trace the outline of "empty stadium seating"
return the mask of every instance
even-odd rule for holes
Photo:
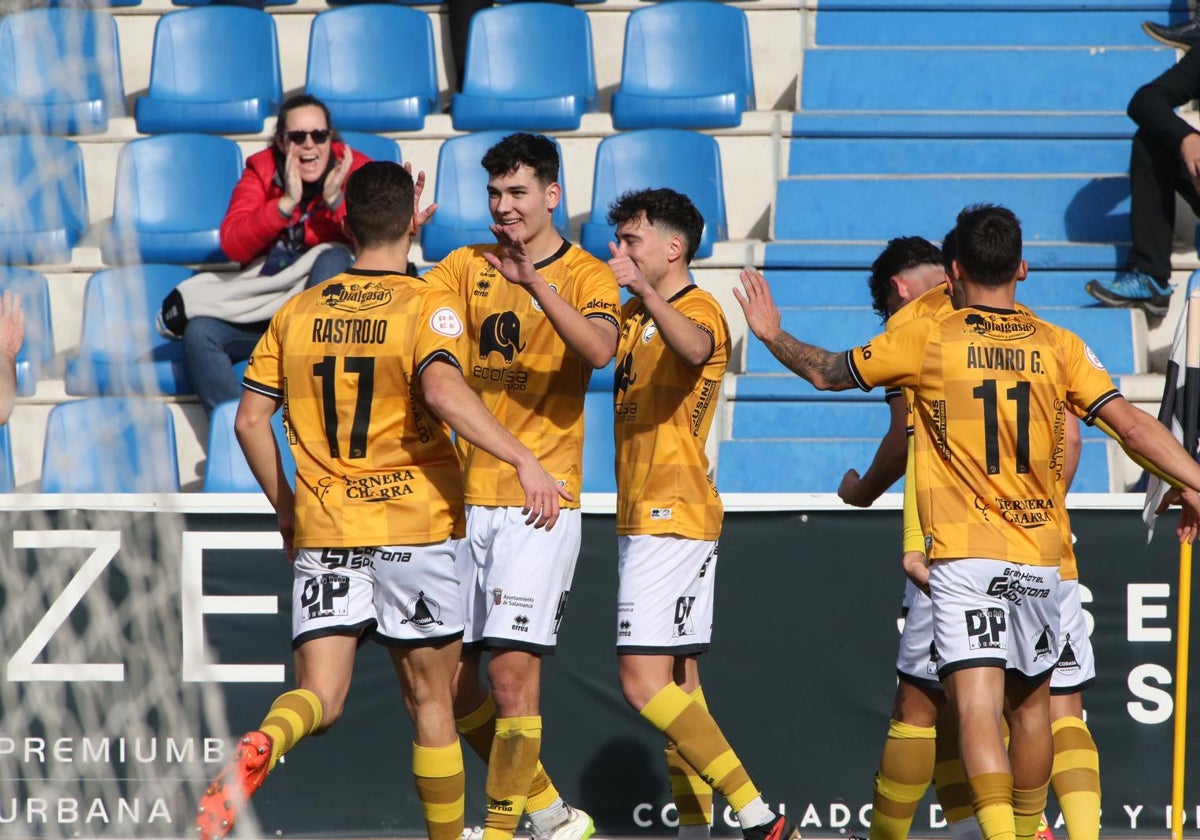
[[[439,149],[434,201],[439,205],[434,217],[421,228],[422,255],[427,262],[436,262],[458,247],[475,243],[496,241],[488,227],[493,223],[489,208],[487,189],[488,176],[480,162],[485,152],[510,132],[504,131],[476,132],[446,140]],[[565,189],[553,216],[556,227],[566,238],[570,233]],[[563,180],[561,173],[562,150],[560,146],[560,185]]]
[[[11,264],[62,263],[70,261],[72,248],[76,245],[87,225],[88,215],[82,152],[78,144],[65,138],[41,135],[0,135],[0,262]]]
[[[306,91],[322,100],[329,107],[334,126],[364,131],[405,131],[422,129],[427,114],[438,111],[438,94],[432,26],[428,14],[401,6],[365,4],[321,12],[313,21],[309,44]]]
[[[210,415],[203,486],[203,492],[222,492],[227,493],[260,492],[261,488],[250,469],[234,432],[234,422],[238,404],[237,400],[218,404]],[[282,422],[282,412],[277,412],[272,418],[272,426],[279,446],[283,470],[290,485],[295,486],[295,462],[285,437]]]
[[[253,9],[224,6],[207,6],[164,14],[156,25],[148,94],[136,101],[135,115],[138,131],[145,133],[184,131],[211,133],[256,133],[262,131],[264,120],[276,112],[282,99],[279,51],[275,23],[268,13]]]
[[[0,426],[0,493],[12,493],[16,487],[12,450],[11,435],[8,424]]]
[[[355,150],[363,153],[372,160],[383,160],[398,163],[402,163],[402,152],[398,143],[393,139],[370,133],[354,131],[339,131],[342,141]]]
[[[616,493],[613,399],[611,390],[604,391],[590,390],[585,397],[585,428],[583,466],[583,492]]]
[[[228,261],[220,246],[220,226],[234,188],[242,172],[242,154],[236,143],[225,138],[198,134],[179,133],[138,139],[124,145],[118,158],[116,190],[112,225],[102,241],[102,256],[107,264],[138,262],[195,263]]]
[[[614,228],[605,221],[609,205],[625,191],[650,187],[669,187],[689,196],[706,221],[696,256],[702,258],[711,255],[714,242],[728,238],[720,151],[717,143],[711,136],[678,129],[647,129],[608,136],[602,140],[596,153],[591,214],[581,230],[581,245],[596,256],[606,260],[611,256],[608,247],[614,236]]]
[[[470,24],[463,92],[454,94],[450,107],[454,128],[465,131],[508,128],[539,130],[570,130],[578,128],[584,113],[595,109],[597,93],[590,23],[585,12],[571,7],[542,3],[521,3],[482,10],[474,15]],[[536,48],[520,49],[521,45],[536,44]]]
[[[738,126],[744,111],[755,108],[754,85],[747,15],[739,8],[702,0],[680,0],[639,8],[630,14],[626,27],[620,88],[613,95],[611,111],[614,126],[619,129],[662,127],[709,128]]]
[[[162,337],[155,329],[154,322],[164,297],[193,271],[185,266],[147,264],[99,271],[90,278],[85,289],[82,336],[78,352],[67,361],[65,384],[67,393],[77,395],[166,394],[191,394],[192,388],[183,359],[182,342]]]
[[[39,381],[53,374],[54,351],[48,282],[44,275],[26,268],[0,266],[0,292],[10,291],[19,296],[24,314],[24,337],[21,348],[16,357],[17,391],[18,396],[32,396],[35,392]]]
[[[117,29],[114,19],[104,12],[73,8],[48,8],[13,12],[0,17],[0,130],[6,133],[43,132],[62,134],[90,134],[107,131],[109,117],[124,117],[124,97]]]
[[[172,493],[180,490],[174,424],[170,410],[165,403],[143,398],[99,397],[60,403],[52,408],[47,420],[40,488],[43,493]]]

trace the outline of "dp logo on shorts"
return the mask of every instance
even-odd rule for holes
[[[996,607],[991,607],[984,609],[973,609],[964,611],[968,638],[969,648],[973,650],[984,649],[998,649],[1005,648],[1005,636],[1007,628],[1006,616],[1003,609]]]

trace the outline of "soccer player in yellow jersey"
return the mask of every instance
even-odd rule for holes
[[[488,196],[496,243],[458,248],[425,275],[429,283],[449,289],[463,303],[468,341],[467,380],[500,422],[535,452],[543,464],[576,499],[581,488],[584,396],[592,370],[608,364],[616,349],[619,319],[619,291],[608,266],[560,237],[551,217],[561,198],[558,152],[554,141],[541,135],[509,134],[486,152],[481,162],[488,173]],[[455,706],[460,732],[476,752],[489,762],[484,840],[511,838],[525,809],[537,839],[582,840],[595,830],[589,815],[565,805],[538,762],[541,737],[540,658],[554,651],[579,552],[581,517],[577,502],[566,502],[553,532],[522,528],[521,498],[512,469],[472,442],[462,442],[468,529],[456,562],[467,602],[463,661],[457,684]],[[490,650],[487,672],[491,693],[480,678],[481,652]]]
[[[960,751],[982,833],[990,840],[1033,837],[1045,805],[1053,750],[1049,706],[1049,678],[1059,654],[1059,563],[1062,553],[1062,451],[1068,405],[1090,422],[1101,418],[1131,450],[1180,483],[1184,510],[1178,530],[1181,540],[1194,539],[1200,519],[1200,468],[1157,420],[1130,405],[1115,388],[1097,357],[1072,333],[1015,310],[1015,284],[1024,273],[1019,222],[1009,210],[991,204],[965,208],[957,222],[954,284],[961,286],[964,308],[913,321],[848,352],[836,354],[802,342],[781,330],[757,271],[742,271],[744,291],[736,293],[753,331],[784,364],[822,390],[895,384],[914,389],[914,464],[919,518],[929,560],[935,641],[941,660],[939,674],[958,720]],[[1012,761],[1002,738],[1001,717],[1009,721]]]
[[[461,596],[454,568],[454,540],[462,535],[463,506],[461,472],[446,424],[516,470],[529,529],[550,531],[557,519],[560,499],[573,501],[525,446],[499,424],[464,381],[463,368],[469,364],[461,302],[445,291],[406,274],[414,191],[411,175],[396,163],[372,162],[352,174],[346,190],[347,220],[359,254],[350,270],[291,299],[276,313],[250,359],[235,428],[248,462],[278,516],[284,546],[293,562],[293,642],[297,688],[278,697],[259,728],[243,736],[235,757],[203,796],[196,823],[203,840],[225,836],[242,806],[284,754],[304,737],[327,730],[341,715],[359,642],[368,636],[388,646],[414,727],[412,767],[431,840],[457,840],[463,828],[463,763],[452,710],[452,682],[460,652],[463,627]],[[284,476],[269,418],[282,403],[296,468],[295,494]]]
[[[619,285],[635,295],[624,305],[614,390],[619,566],[617,637],[621,686],[627,702],[667,737],[667,771],[679,816],[681,840],[707,840],[714,788],[729,800],[746,837],[756,840],[794,840],[799,832],[768,807],[707,708],[700,682],[697,657],[708,649],[711,638],[718,540],[724,509],[710,476],[705,447],[730,353],[730,337],[723,311],[712,295],[692,283],[688,269],[701,237],[704,220],[688,197],[668,189],[653,189],[623,194],[611,207],[607,221],[617,227],[610,263]]]

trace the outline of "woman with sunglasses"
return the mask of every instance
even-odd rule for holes
[[[327,107],[314,96],[300,95],[286,99],[279,112],[272,145],[248,158],[220,229],[221,246],[228,257],[244,266],[238,278],[278,275],[279,280],[286,279],[283,272],[303,272],[304,265],[293,265],[307,251],[324,242],[333,245],[316,256],[307,271],[306,286],[312,286],[343,272],[353,261],[349,238],[342,225],[345,214],[343,191],[348,176],[370,159],[335,139]],[[254,314],[230,312],[229,318],[202,316],[189,318],[183,331],[184,355],[190,379],[207,415],[218,403],[240,398],[241,387],[232,365],[247,358],[266,328],[271,313],[260,310],[261,298],[255,298]],[[236,309],[237,294],[227,296],[226,308]],[[280,292],[276,308],[284,303],[292,292]],[[293,290],[305,285],[303,276],[298,276]]]

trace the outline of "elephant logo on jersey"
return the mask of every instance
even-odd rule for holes
[[[521,322],[514,311],[506,311],[489,315],[482,323],[479,346],[479,357],[486,360],[492,352],[501,353],[506,365],[511,365],[517,353],[523,351],[525,344],[520,340]]]
[[[411,624],[417,629],[423,632],[429,632],[438,626],[442,626],[444,622],[440,620],[440,604],[431,598],[427,597],[423,591],[419,591],[416,597],[409,600],[405,607],[405,611],[408,617],[402,620],[401,624]]]
[[[690,614],[694,605],[695,596],[682,596],[677,599],[674,617],[675,628],[673,636],[678,637],[695,634],[694,627],[690,619]]]
[[[633,359],[631,353],[627,353],[617,366],[614,372],[614,379],[613,392],[615,401],[620,402],[625,391],[636,382],[637,375],[631,373]]]

